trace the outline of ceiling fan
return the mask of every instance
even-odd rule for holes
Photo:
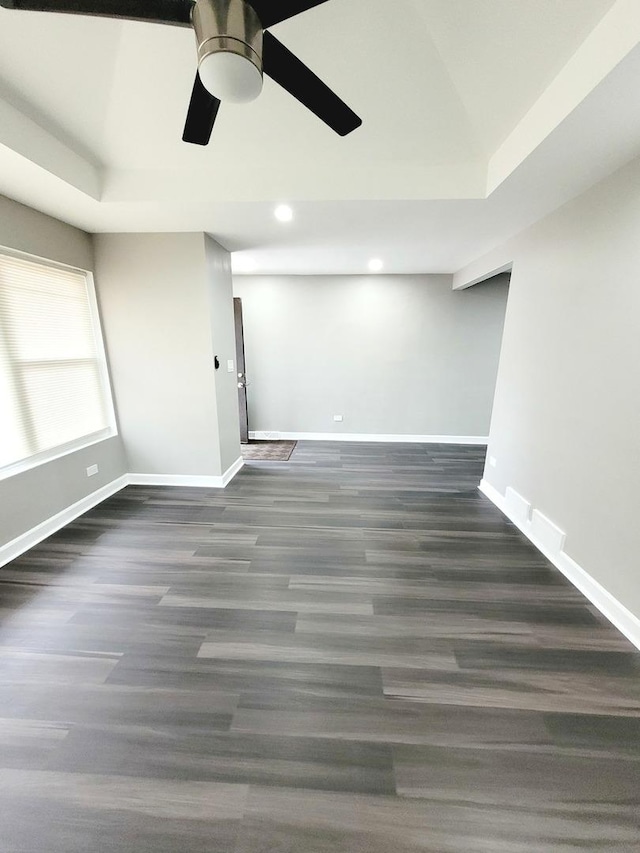
[[[255,99],[261,92],[264,72],[340,135],[345,136],[361,125],[361,119],[305,65],[265,28],[271,26],[319,5],[328,0],[0,0],[0,6],[16,10],[65,13],[139,20],[193,28],[196,34],[198,65],[183,135],[183,141],[200,145],[208,145],[221,101],[247,102]]]

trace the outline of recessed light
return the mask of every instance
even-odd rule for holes
[[[275,208],[274,213],[277,220],[281,222],[290,222],[293,218],[293,211],[290,206],[285,204],[281,204]]]
[[[371,272],[380,272],[383,268],[383,261],[378,258],[374,258],[369,261],[368,267]]]

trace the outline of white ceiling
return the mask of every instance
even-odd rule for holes
[[[629,93],[640,89],[640,3],[636,0],[332,0],[274,28],[274,33],[327,81],[364,119],[363,127],[344,139],[336,136],[269,79],[258,102],[244,106],[224,105],[207,149],[180,142],[195,68],[195,40],[190,29],[0,9],[0,191],[90,231],[208,231],[237,254],[236,266],[263,272],[361,272],[369,256],[381,256],[390,272],[451,271],[494,246],[640,152],[640,104]],[[291,201],[297,214],[285,227],[273,221],[272,208],[279,201]],[[487,197],[487,184],[499,187]]]

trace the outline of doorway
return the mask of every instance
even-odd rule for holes
[[[233,297],[235,336],[236,359],[239,415],[241,444],[248,444],[249,438],[246,368],[245,361],[244,334],[242,303],[241,299]]]
[[[233,297],[234,315],[238,397],[241,450],[243,459],[264,462],[276,462],[288,461],[296,445],[297,441],[287,440],[264,440],[257,439],[249,440],[246,364],[245,357],[243,312],[241,298]]]

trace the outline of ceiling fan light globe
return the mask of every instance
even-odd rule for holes
[[[263,80],[261,72],[251,60],[236,53],[228,51],[215,51],[204,56],[199,62],[199,72],[202,83],[208,91],[222,102],[245,103],[255,100],[262,90]]]

